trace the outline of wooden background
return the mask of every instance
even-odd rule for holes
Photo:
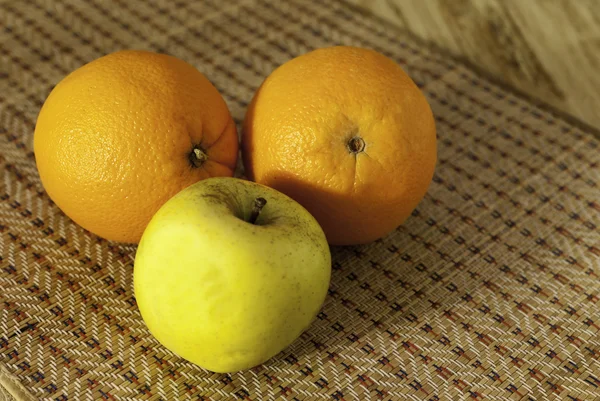
[[[600,0],[350,0],[422,38],[449,50],[509,84],[566,112],[596,127],[600,127]]]

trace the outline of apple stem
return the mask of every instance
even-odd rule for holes
[[[254,200],[254,203],[252,211],[248,222],[254,225],[261,211],[266,204],[267,203],[266,199],[262,198],[263,197],[259,197]]]

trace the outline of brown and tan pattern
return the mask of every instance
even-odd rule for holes
[[[504,81],[589,123],[600,127],[600,76],[597,72],[600,59],[600,16],[597,0],[459,0],[428,0],[424,1],[404,0],[349,0],[354,3],[377,14],[423,39],[431,41]]]
[[[448,400],[452,399],[497,400],[600,400],[600,143],[589,128],[573,124],[497,86],[439,52],[342,3],[313,0],[177,1],[33,0],[29,2],[0,1],[0,157],[2,175],[0,195],[0,362],[39,400],[367,400]],[[196,65],[222,91],[238,124],[255,89],[277,65],[312,48],[342,43],[374,48],[398,61],[424,90],[436,115],[439,135],[439,165],[429,193],[410,219],[393,234],[366,247],[333,248],[334,271],[329,296],[323,309],[308,332],[276,358],[253,370],[232,374],[212,374],[181,360],[150,337],[137,311],[132,286],[134,247],[105,242],[75,225],[47,198],[37,176],[31,142],[36,116],[51,87],[73,69],[104,54],[122,48],[140,48],[171,53]]]

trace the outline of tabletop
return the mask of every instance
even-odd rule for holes
[[[475,65],[507,83],[572,114],[592,125],[600,128],[600,76],[597,72],[600,65],[600,8],[595,0],[568,1],[522,0],[468,0],[458,1],[436,0],[419,1],[403,0],[351,0],[356,4],[392,22],[398,26],[425,40],[430,41]]]

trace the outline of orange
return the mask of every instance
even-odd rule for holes
[[[54,88],[41,109],[34,134],[34,151],[41,180],[50,198],[74,221],[95,234],[110,240],[133,243],[138,242],[149,220],[162,204],[179,191],[193,183],[212,176],[233,176],[238,153],[238,139],[234,123],[224,100],[209,80],[191,65],[172,56],[142,51],[120,51],[97,59],[72,72]]]
[[[322,226],[330,243],[340,245],[368,243],[388,234],[404,221],[424,196],[432,178],[436,162],[436,131],[431,109],[423,94],[405,72],[392,60],[372,50],[350,47],[331,47],[317,50],[294,59],[277,68],[263,83],[252,100],[245,119],[242,140],[242,153],[247,176],[257,182],[280,190],[296,200],[311,212]]]

